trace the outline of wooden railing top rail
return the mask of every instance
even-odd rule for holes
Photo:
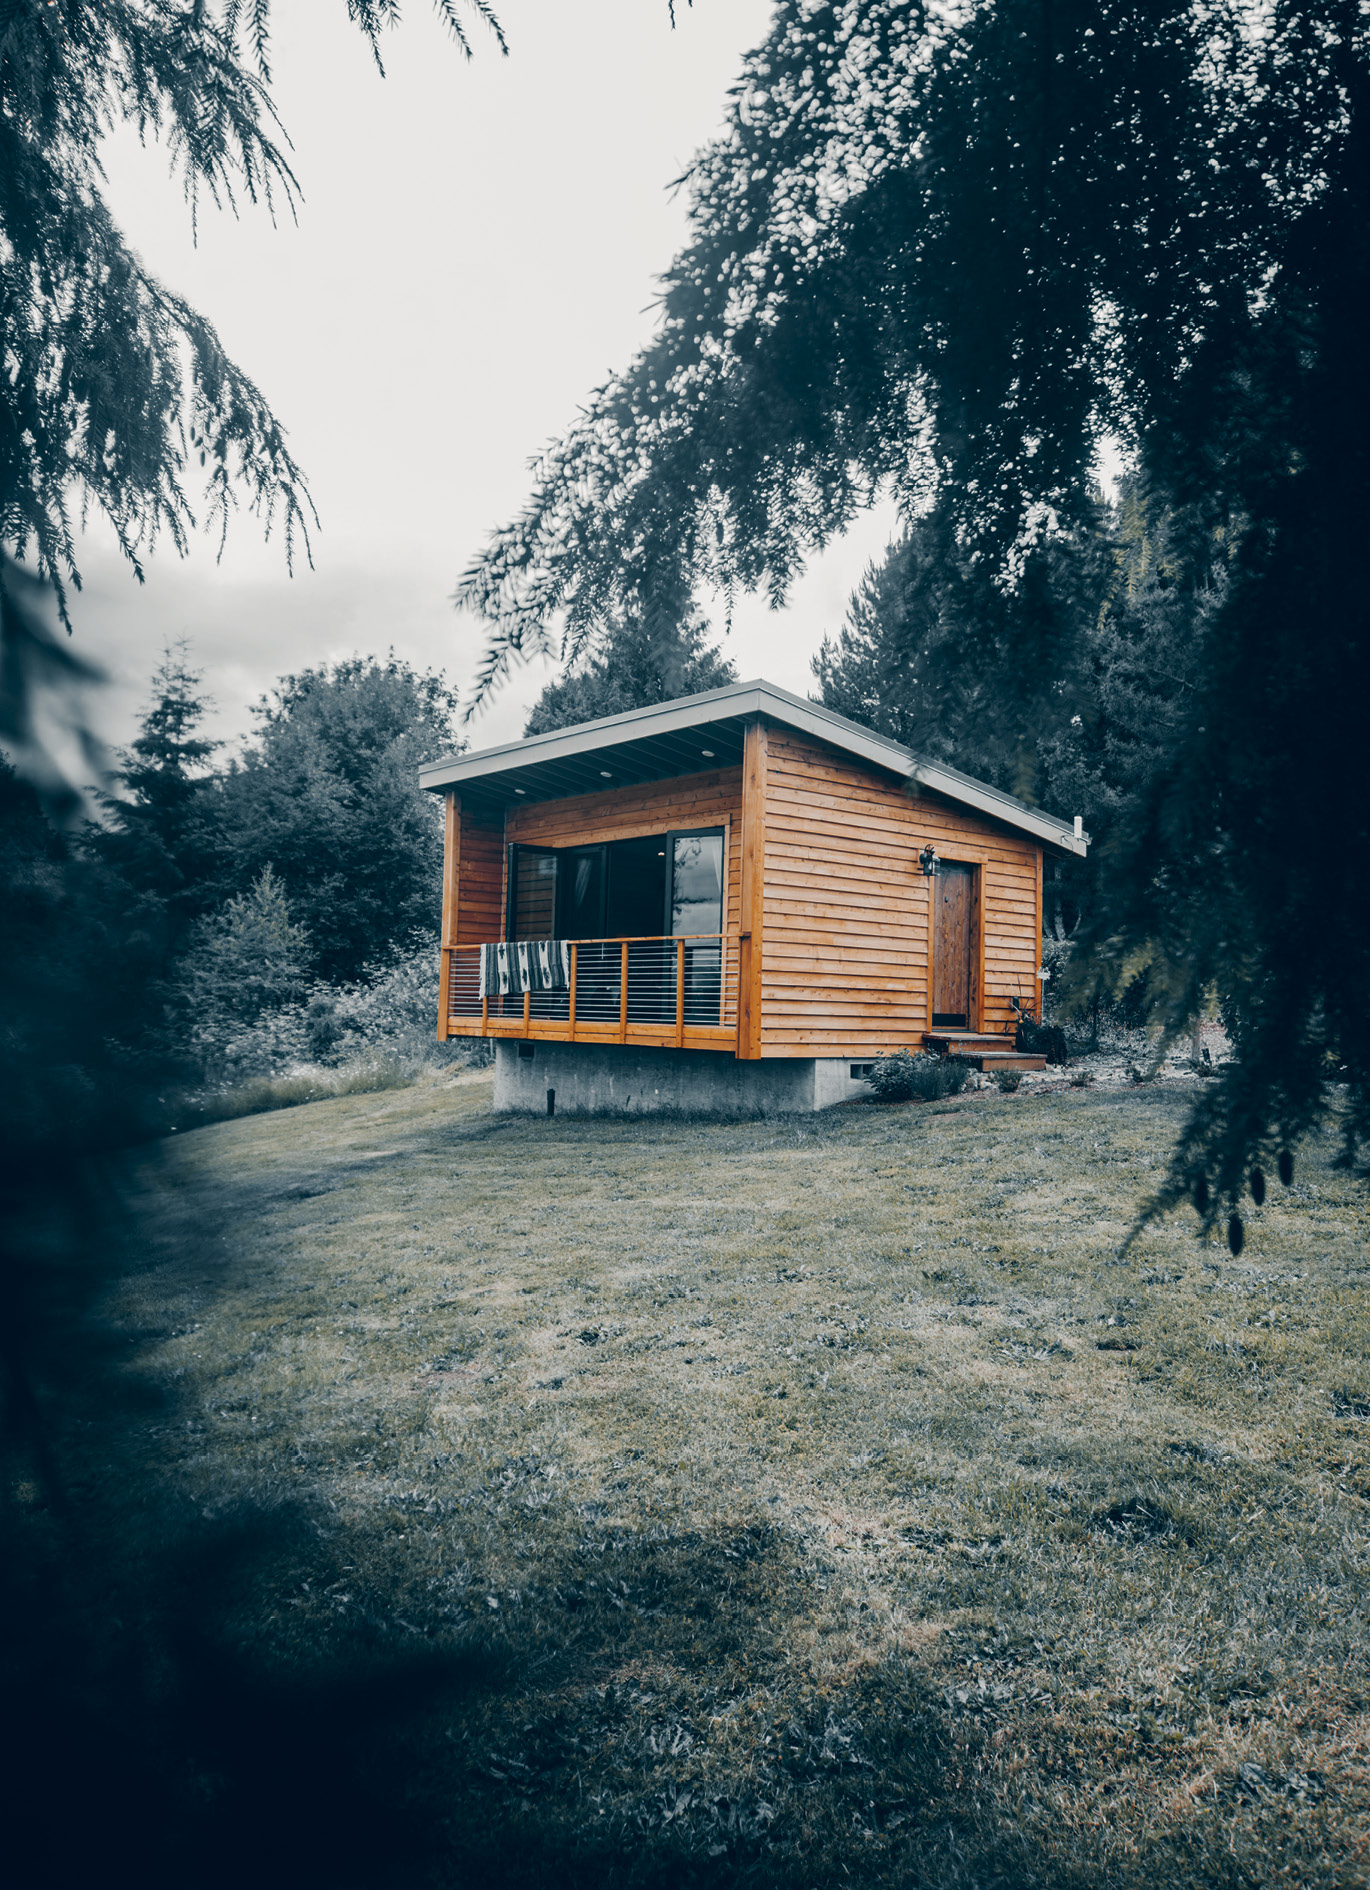
[[[548,937],[555,938],[558,943],[575,944],[674,943],[725,940],[736,943],[738,933],[709,932],[697,934],[629,935],[606,935],[602,937],[563,938],[556,934],[551,934],[483,941],[475,943],[445,944],[443,949],[468,951],[481,949],[481,944],[510,944],[539,942]]]

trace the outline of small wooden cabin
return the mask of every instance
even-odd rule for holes
[[[812,1108],[862,1092],[865,1064],[903,1046],[956,1049],[989,1066],[1022,1063],[1012,1041],[1019,1015],[1040,1016],[1043,855],[1084,854],[1088,841],[1079,829],[766,682],[754,681],[440,761],[421,770],[422,786],[446,797],[439,1037],[482,1036],[497,1040],[496,1107],[549,1109]]]

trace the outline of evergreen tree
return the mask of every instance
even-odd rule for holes
[[[251,1023],[265,1010],[278,1008],[303,998],[311,955],[308,930],[294,919],[281,881],[268,863],[245,894],[231,896],[220,910],[197,921],[183,964],[182,990],[188,1017],[194,1031],[204,1042],[220,1044],[231,1025]]]
[[[686,595],[675,598],[672,614],[655,623],[621,617],[607,626],[591,652],[562,677],[545,687],[529,715],[524,734],[536,734],[726,686],[737,679],[736,667],[707,641],[708,627]]]
[[[270,864],[285,886],[293,912],[311,936],[314,970],[330,980],[350,980],[432,925],[442,858],[441,812],[437,799],[419,791],[418,766],[457,746],[451,727],[456,701],[439,675],[417,672],[392,655],[385,662],[362,657],[289,676],[258,706],[256,739],[222,779],[206,810],[216,855],[215,881],[221,898],[245,888]]]
[[[207,763],[222,744],[198,733],[208,706],[200,691],[203,674],[188,667],[185,642],[169,647],[152,679],[153,698],[130,749],[121,754],[118,780],[124,792],[102,798],[109,830],[93,837],[93,844],[134,889],[160,899],[168,909],[173,935],[204,903],[204,881],[212,869],[204,823],[210,788]]]

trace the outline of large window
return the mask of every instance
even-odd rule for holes
[[[508,938],[559,937],[571,939],[671,937],[721,933],[723,926],[723,829],[674,831],[591,846],[557,849],[518,845],[510,847]]]

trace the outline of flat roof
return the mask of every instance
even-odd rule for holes
[[[432,791],[459,790],[465,798],[494,809],[565,797],[741,764],[746,721],[759,716],[803,732],[889,773],[984,814],[1060,850],[1084,857],[1091,836],[1075,837],[1072,820],[1052,816],[940,762],[925,761],[905,746],[764,680],[753,680],[537,735],[495,747],[444,757],[419,769],[420,787]]]

